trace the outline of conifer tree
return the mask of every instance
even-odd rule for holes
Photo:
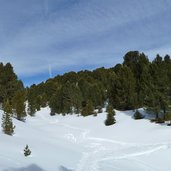
[[[134,119],[138,120],[139,119],[143,119],[144,117],[137,109],[136,112],[135,111],[133,118],[134,116]]]
[[[12,110],[8,100],[5,102],[4,101],[3,108],[4,112],[2,116],[2,129],[5,134],[12,135],[14,132],[15,126],[13,125],[12,118]]]
[[[115,76],[115,74],[113,74],[114,76],[113,80],[111,83],[110,87],[108,91],[109,100],[110,104],[111,104],[117,109],[127,110],[134,109],[136,105],[136,84],[135,79],[131,70],[126,66],[120,66],[120,68],[118,68],[118,71]]]
[[[137,109],[143,107],[150,109],[156,114],[156,120],[164,118],[170,104],[171,90],[171,58],[167,55],[163,59],[158,55],[151,63],[145,54],[137,51],[132,51],[125,54],[123,64],[118,64],[114,67],[109,69],[101,68],[91,71],[81,71],[77,73],[73,72],[67,73],[62,76],[56,76],[55,78],[47,80],[46,82],[31,86],[28,90],[28,95],[29,111],[31,115],[36,111],[48,104],[51,109],[51,115],[58,113],[69,113],[74,112],[78,113],[81,111],[82,115],[86,116],[93,113],[93,109],[88,111],[89,105],[88,100],[92,103],[91,107],[103,106],[107,100],[115,108],[121,110]],[[1,73],[5,72],[3,64],[0,64],[0,102],[3,99],[12,91],[5,91],[7,90],[5,86],[7,84],[5,75]],[[10,66],[7,66],[5,70],[11,71]],[[14,84],[10,84],[9,88]]]
[[[30,116],[35,116],[36,110],[34,107],[34,104],[33,106],[30,102],[28,105],[28,107],[27,111]]]
[[[15,94],[14,98],[13,96],[12,104],[14,111],[15,114],[17,119],[23,121],[24,121],[26,116],[25,105],[25,92],[23,91],[17,91]]]
[[[167,121],[169,121],[168,126],[171,126],[171,112],[166,112],[165,119]]]
[[[115,116],[114,118],[115,114],[115,111],[114,111],[112,106],[110,104],[107,109],[107,117],[105,121],[105,125],[107,126],[112,125],[116,123]]]
[[[31,151],[28,146],[27,144],[24,150],[24,154],[27,158],[27,156],[31,155]]]
[[[23,89],[23,85],[21,81],[17,79],[17,77],[13,70],[12,64],[8,63],[5,65],[4,66],[1,62],[0,64],[0,103],[3,103],[4,100],[9,99],[11,102],[11,100],[13,97],[16,91],[20,89]]]
[[[59,114],[63,112],[63,107],[62,96],[62,92],[60,87],[59,91],[58,89],[51,98],[49,102],[49,106],[51,110],[51,115],[55,115],[55,113],[58,113]]]
[[[83,105],[81,113],[83,116],[87,116],[93,114],[94,112],[94,108],[91,100],[88,100],[86,104],[84,105]]]
[[[39,91],[38,93],[36,85],[33,84],[28,90],[27,88],[27,95],[28,107],[27,111],[28,109],[28,113],[30,116],[34,116],[36,111],[40,108],[38,102],[37,104],[38,99],[37,101],[39,94],[38,96]]]

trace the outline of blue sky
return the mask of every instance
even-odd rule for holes
[[[0,61],[5,62],[11,62],[20,79],[24,81],[25,85],[29,85],[33,83],[37,83],[47,79],[51,70],[53,76],[69,71],[78,71],[82,69],[93,69],[104,66],[109,67],[113,66],[117,63],[123,61],[123,57],[126,52],[132,50],[137,50],[145,52],[152,60],[158,52],[162,55],[171,53],[171,0],[0,0]]]

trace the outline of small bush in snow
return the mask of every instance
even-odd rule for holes
[[[98,113],[102,113],[103,111],[102,107],[101,106],[97,106]]]
[[[162,123],[165,123],[165,120],[162,118],[158,118],[157,120],[156,118],[156,123],[160,123],[158,124]]]
[[[107,112],[107,117],[105,121],[105,125],[108,126],[115,124],[116,122],[114,115],[115,115],[115,111],[114,111],[112,106],[109,106]]]
[[[137,109],[136,112],[135,111],[133,118],[134,116],[134,119],[138,120],[139,119],[143,119],[144,117]]]
[[[94,116],[96,117],[97,116],[97,112],[94,112],[93,115]]]
[[[31,150],[29,148],[27,144],[24,150],[24,154],[26,157],[30,155],[31,154]]]

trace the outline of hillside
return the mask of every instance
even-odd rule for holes
[[[171,114],[170,110],[171,100],[171,59],[169,55],[164,56],[156,55],[153,61],[149,61],[148,57],[143,53],[136,51],[131,51],[125,54],[123,63],[117,64],[113,67],[108,69],[104,68],[97,68],[96,70],[90,71],[70,72],[63,75],[59,75],[37,85],[33,85],[26,90],[28,105],[28,114],[33,115],[42,107],[50,106],[51,111],[51,115],[63,113],[64,115],[72,113],[80,113],[84,116],[91,115],[95,109],[103,108],[106,102],[114,108],[123,111],[146,107],[147,109],[155,114],[154,118],[156,122],[171,120]]]
[[[85,117],[74,115],[67,115],[64,117],[61,115],[49,116],[50,110],[49,108],[44,108],[37,112],[35,117],[28,116],[25,123],[17,120],[13,119],[14,124],[16,127],[14,136],[10,136],[0,133],[0,171],[72,171],[125,171],[170,171],[170,163],[171,151],[170,147],[171,143],[171,134],[170,127],[149,122],[147,119],[137,120],[132,119],[133,112],[131,111],[124,112],[116,111],[116,124],[107,127],[103,124],[106,117],[106,112],[100,114],[96,117],[92,116]],[[23,150],[27,143],[32,152],[31,156],[27,157],[23,156]]]

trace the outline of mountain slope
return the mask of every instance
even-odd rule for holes
[[[79,171],[145,171],[143,170],[151,171],[170,171],[170,163],[171,151],[170,147],[171,143],[171,128],[164,125],[158,125],[150,122],[146,119],[140,120],[136,120],[132,119],[133,112],[131,111],[124,112],[116,111],[116,124],[108,127],[104,126],[104,121],[106,118],[106,113],[99,114],[97,117],[91,116],[85,117],[73,115],[68,115],[64,117],[60,115],[52,116],[49,115],[50,111],[49,108],[45,108],[36,113],[36,117],[28,117],[25,123],[13,119],[14,123],[16,127],[14,136],[8,136],[0,132],[0,170],[4,171],[66,171],[70,170]],[[24,157],[23,150],[27,143],[32,152],[31,156],[27,157]]]

